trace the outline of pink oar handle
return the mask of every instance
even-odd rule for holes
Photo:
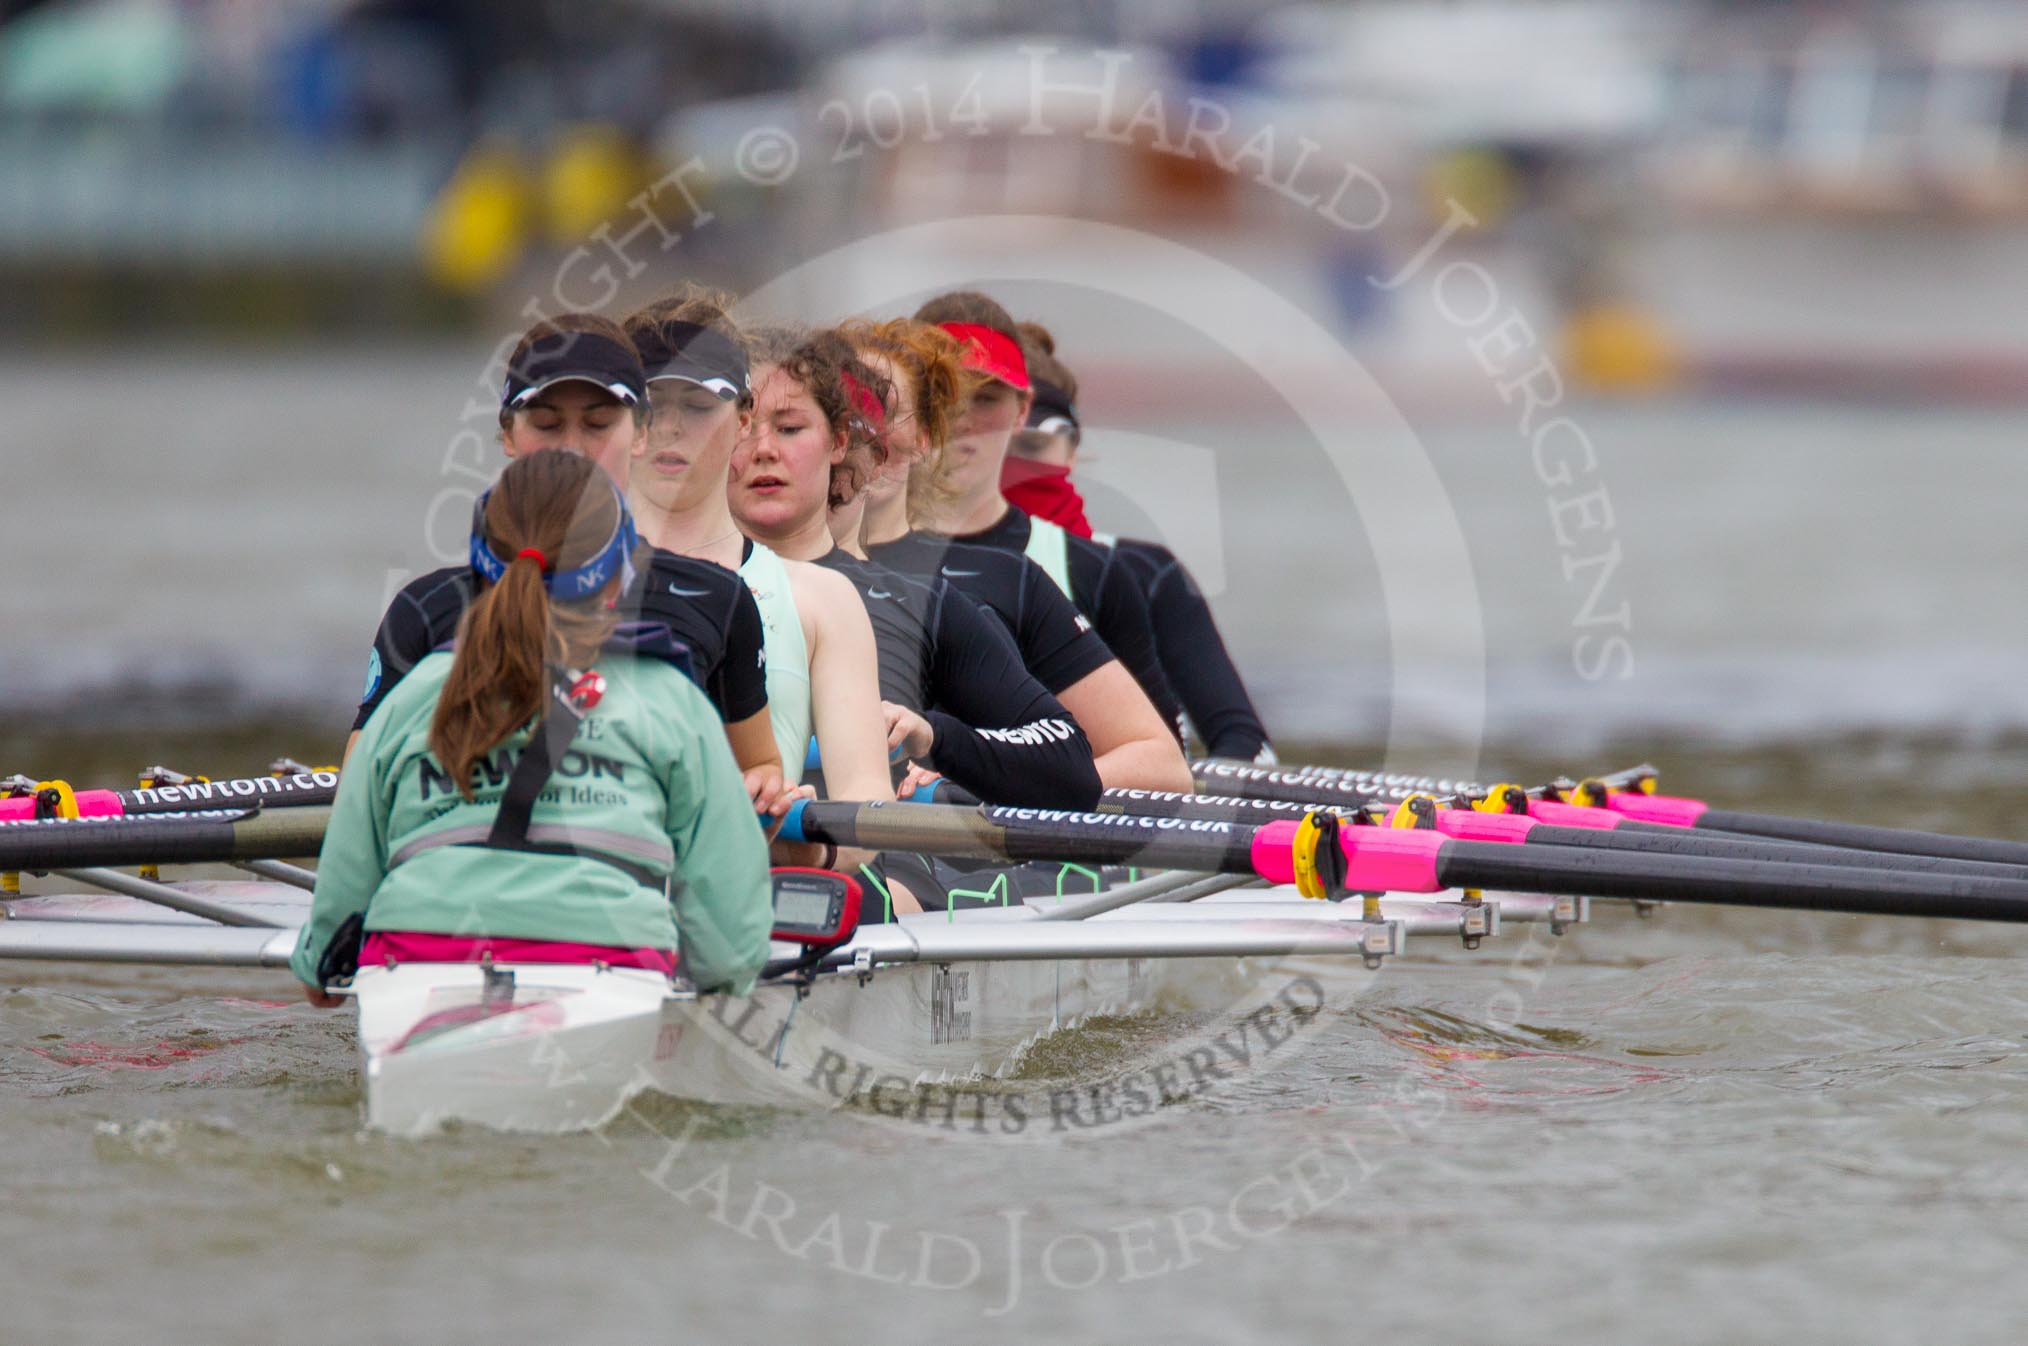
[[[1438,830],[1350,826],[1340,830],[1340,840],[1348,861],[1347,887],[1354,892],[1436,892],[1444,887],[1436,877],[1435,862],[1446,839]],[[1263,825],[1255,834],[1250,854],[1255,871],[1270,882],[1287,883],[1295,881],[1291,851],[1299,822],[1284,820]]]
[[[1610,795],[1608,807],[1631,820],[1685,827],[1694,825],[1710,806],[1703,801],[1684,797],[1649,795],[1629,791]]]
[[[1542,820],[1522,815],[1439,808],[1436,812],[1436,830],[1444,835],[1462,840],[1513,843],[1525,841],[1530,830],[1539,825]]]
[[[75,796],[80,818],[119,816],[124,815],[124,806],[117,792],[109,790],[78,791]],[[32,820],[35,816],[35,798],[31,794],[0,800],[0,822]]]
[[[1556,801],[1531,799],[1528,804],[1529,815],[1544,824],[1549,825],[1609,830],[1618,827],[1624,819],[1622,815],[1606,809],[1573,805]]]

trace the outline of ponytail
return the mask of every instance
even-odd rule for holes
[[[451,670],[439,695],[429,735],[429,748],[468,801],[474,799],[473,773],[478,760],[529,723],[544,706],[547,663],[588,664],[617,622],[605,598],[610,581],[586,596],[591,602],[552,601],[544,571],[567,570],[595,560],[623,528],[631,535],[621,500],[602,471],[586,459],[561,451],[540,451],[515,459],[488,493],[474,531],[474,557],[484,548],[498,574],[474,599],[461,621]]]

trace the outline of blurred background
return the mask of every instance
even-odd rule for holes
[[[1090,421],[1080,474],[1100,527],[1165,536],[1200,574],[1285,755],[1357,756],[1404,745],[1445,767],[1657,756],[1684,769],[1671,784],[1928,785],[1987,801],[2028,785],[2022,528],[2028,469],[2018,445],[2028,359],[2028,10],[2014,3],[1327,2],[1323,4],[850,0],[443,0],[0,0],[0,517],[17,572],[0,621],[0,772],[116,776],[171,752],[200,772],[336,752],[386,596],[457,549],[458,499],[493,469],[494,354],[536,314],[593,306],[615,315],[681,279],[762,295],[783,317],[908,310],[939,277],[969,276],[1055,332]],[[1360,518],[1396,490],[1359,447],[1406,438],[1439,485],[1427,556]],[[1212,303],[1221,265],[1335,338],[1327,358]],[[1290,389],[1365,389],[1322,431],[1291,409]],[[824,256],[891,231],[956,219],[916,247]],[[1085,256],[1085,223],[1133,231]],[[1572,427],[1551,450],[1536,437],[1558,415]],[[1447,655],[1404,669],[1404,649]]]

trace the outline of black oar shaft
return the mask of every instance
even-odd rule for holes
[[[1439,777],[1306,766],[1267,766],[1226,758],[1207,758],[1191,762],[1191,771],[1202,791],[1254,797],[1256,788],[1278,788],[1283,792],[1273,797],[1295,798],[1286,791],[1305,787],[1332,788],[1364,794],[1377,798],[1398,799],[1415,792],[1447,797],[1485,793],[1490,787],[1478,783]]]
[[[327,805],[213,817],[195,816],[120,818],[0,824],[0,870],[27,871],[153,863],[198,863],[307,856],[319,853],[331,810]]]
[[[1228,821],[1261,823],[1284,819],[1299,821],[1307,814],[1327,806],[1282,799],[1124,789],[1107,789],[1094,811],[1106,814],[1126,814],[1148,817],[1214,818]]]
[[[1679,901],[1804,910],[2028,922],[2028,880],[1892,872],[1818,864],[1769,864],[1742,860],[1449,841],[1435,860],[1436,877],[1445,885],[1489,889],[1521,889],[1640,900]]]
[[[198,782],[117,792],[126,816],[137,816],[224,808],[304,806],[328,805],[335,799],[338,783],[337,771],[319,771],[307,774]]]
[[[1526,843],[1661,855],[1691,856],[1764,862],[1814,864],[1905,873],[1957,874],[1972,877],[2019,879],[2028,877],[2021,867],[1930,856],[1890,854],[1814,844],[1771,840],[1667,826],[1630,823],[1608,830],[1538,824],[1527,833]]]
[[[1294,802],[1347,809],[1397,801],[1413,790],[1379,790],[1348,782],[1309,778],[1265,768],[1233,765],[1214,761],[1193,764],[1192,775],[1199,791],[1203,794]]]
[[[812,803],[799,807],[799,825],[802,839],[841,845],[1020,862],[1035,860],[1134,865],[1225,873],[1251,873],[1252,826],[1216,820],[1149,818],[1022,808],[964,808],[940,805]]]
[[[1694,823],[1696,829],[1897,854],[1930,856],[2028,867],[2028,843],[1848,823],[1824,821],[1712,808],[1704,811]]]

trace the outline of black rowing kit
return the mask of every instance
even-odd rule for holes
[[[875,633],[882,698],[923,714],[936,733],[928,764],[979,797],[997,802],[1089,808],[1103,790],[1087,736],[1052,694],[1028,670],[1008,634],[997,622],[940,575],[925,583],[835,549],[815,562],[846,576],[861,595]]]
[[[1115,549],[1072,534],[1066,534],[1066,558],[1070,596],[1077,610],[1086,616],[1106,645],[1134,676],[1167,724],[1179,726],[1183,710],[1161,665],[1146,596]],[[955,539],[962,543],[1025,556],[1032,529],[1029,515],[1011,505],[1001,520],[988,528]]]
[[[689,651],[695,677],[726,723],[738,723],[766,709],[764,635],[758,609],[748,588],[735,572],[709,562],[653,548],[633,585],[623,596],[618,612],[623,619],[663,626]],[[428,572],[407,584],[392,600],[376,635],[367,684],[352,728],[362,727],[389,690],[423,657],[451,642],[478,583],[467,565]]]

